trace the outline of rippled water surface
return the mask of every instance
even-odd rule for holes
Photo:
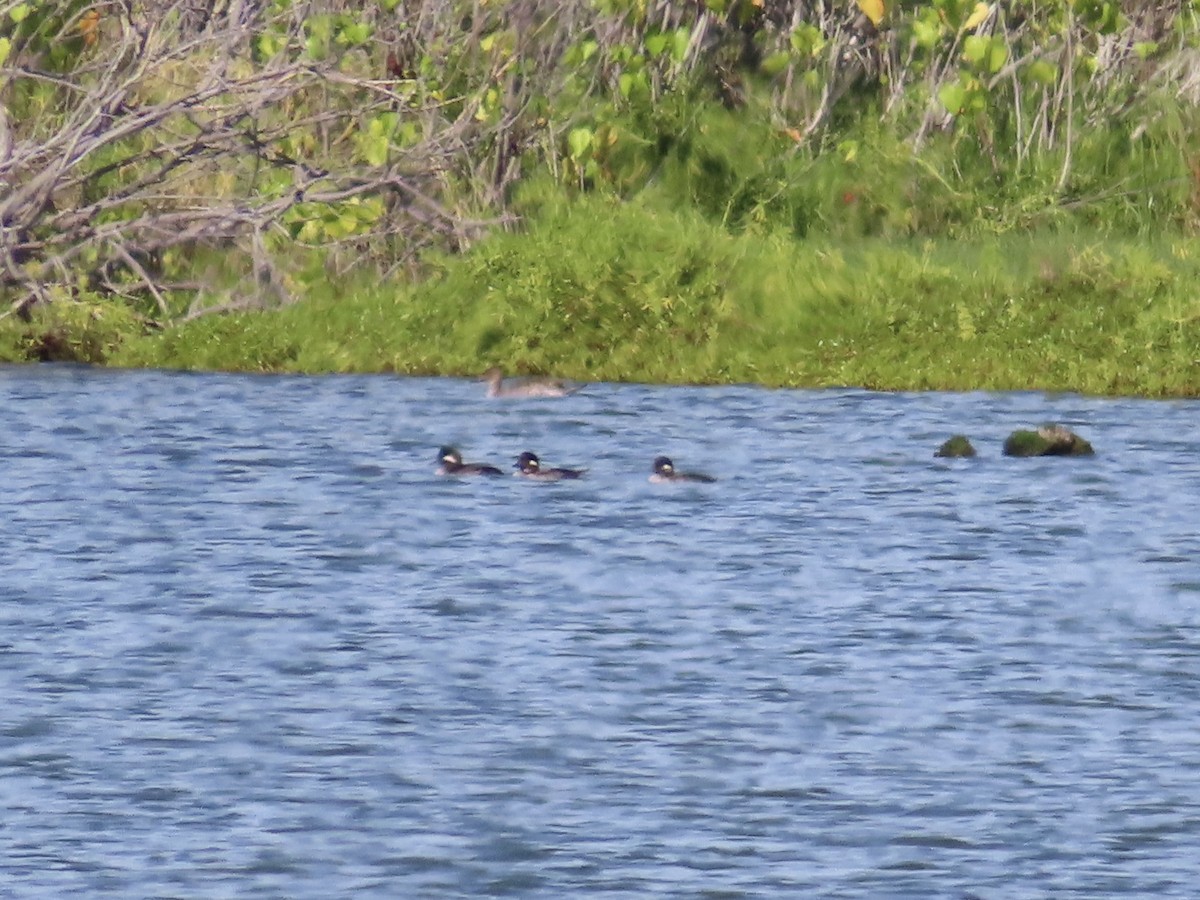
[[[596,385],[564,401],[487,401],[478,382],[451,379],[230,377],[41,367],[0,370],[3,549],[0,592],[0,876],[11,895],[358,897],[590,896],[1074,897],[1200,895],[1200,431],[1197,404],[1015,394],[890,394]],[[526,448],[550,464],[589,466],[583,482],[437,479],[435,453],[444,442],[505,468]],[[1095,459],[1008,460],[998,450],[1008,430],[1049,420],[1064,422],[1096,444]],[[649,461],[660,452],[722,479],[714,485],[649,485]],[[960,430],[982,451],[977,460],[934,460],[933,449]]]

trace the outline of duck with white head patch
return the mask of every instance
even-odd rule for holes
[[[439,451],[438,459],[439,463],[437,474],[441,476],[498,476],[504,474],[499,468],[490,465],[477,463],[464,463],[463,458],[459,450],[452,446],[443,446]]]
[[[526,451],[521,454],[514,465],[515,475],[531,479],[545,481],[554,481],[578,479],[585,475],[586,469],[552,468],[543,468],[536,454]]]
[[[696,472],[680,472],[676,470],[671,459],[665,456],[658,456],[653,462],[651,475],[648,480],[653,483],[678,483],[682,482],[701,483],[714,483],[717,479],[709,475]]]

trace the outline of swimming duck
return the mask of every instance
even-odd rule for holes
[[[516,475],[528,478],[546,481],[554,481],[581,478],[587,470],[583,469],[549,468],[543,469],[537,456],[530,452],[522,452],[513,467],[517,470]]]
[[[658,456],[653,463],[653,473],[648,480],[653,483],[679,482],[714,483],[717,479],[707,474],[692,472],[680,472],[676,471],[672,460],[665,456]]]
[[[439,466],[437,470],[437,475],[448,476],[464,476],[479,475],[498,476],[503,474],[499,468],[487,464],[469,463],[464,463],[461,454],[457,448],[450,446],[443,446],[439,451]]]
[[[501,369],[496,366],[486,371],[481,379],[488,384],[487,397],[563,397],[575,393],[585,385],[554,379],[532,377],[511,379],[506,383]]]

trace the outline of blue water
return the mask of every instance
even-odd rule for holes
[[[1200,894],[1200,451],[1199,404],[1019,394],[894,394],[598,385],[563,401],[488,401],[474,381],[377,377],[250,377],[32,367],[0,370],[3,550],[0,586],[0,888],[6,896],[535,897],[1194,897]],[[554,484],[435,478],[436,449],[446,442],[505,468],[526,448],[551,465],[589,465],[587,480]],[[1071,426],[1097,446],[1095,459],[1005,460],[998,449],[1009,430],[1052,420]],[[659,453],[722,478],[716,485],[649,485],[650,460]],[[934,460],[934,448],[960,430],[982,451],[976,460]]]

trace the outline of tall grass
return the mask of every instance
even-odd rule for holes
[[[735,235],[700,209],[667,210],[648,202],[586,196],[565,204],[546,194],[536,201],[540,219],[523,234],[498,234],[461,257],[444,257],[433,278],[413,286],[364,280],[281,311],[202,319],[162,335],[130,341],[113,358],[122,364],[294,371],[374,371],[473,374],[493,364],[524,373],[552,372],[584,380],[630,380],[672,383],[741,382],[799,386],[855,385],[885,389],[1033,389],[1164,396],[1200,396],[1200,299],[1192,289],[1200,275],[1200,242],[1179,237],[1150,239],[1066,229],[943,238],[796,239],[790,231],[745,229]]]

